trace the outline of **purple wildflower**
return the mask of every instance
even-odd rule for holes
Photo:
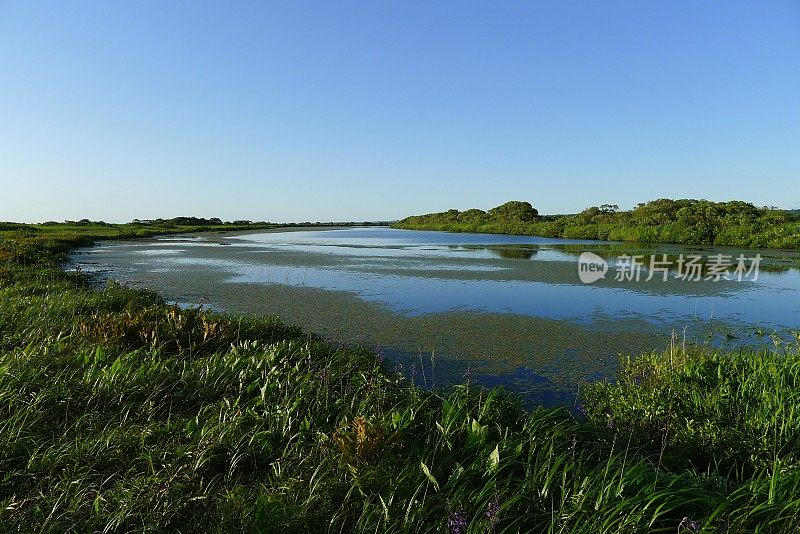
[[[683,530],[690,532],[699,532],[701,526],[697,522],[688,517],[684,517],[680,523],[678,529],[679,533]]]
[[[491,529],[492,533],[499,518],[500,506],[496,495],[488,504],[487,509],[485,515],[488,520],[490,524]]]
[[[449,515],[447,523],[447,527],[450,533],[455,534],[461,534],[465,533],[468,525],[468,522],[464,514],[463,510],[460,510],[452,512]]]
[[[466,380],[468,386],[472,378],[472,372],[471,367],[472,366],[468,365],[467,369],[463,376]]]
[[[413,384],[415,377],[416,379],[417,371],[416,366],[414,363],[411,368],[411,379]]]

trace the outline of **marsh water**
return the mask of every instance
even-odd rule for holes
[[[751,345],[771,346],[792,340],[792,331],[800,329],[800,259],[795,252],[628,244],[518,236],[411,231],[374,227],[325,230],[268,231],[246,234],[195,234],[106,243],[77,252],[72,259],[74,266],[127,284],[154,289],[173,302],[236,313],[276,314],[340,344],[372,347],[392,365],[426,387],[471,381],[489,385],[503,385],[521,394],[528,403],[570,403],[583,381],[613,377],[620,353],[633,354],[688,342],[730,346]],[[578,278],[578,258],[582,252],[592,252],[609,263],[607,276],[587,285]],[[681,255],[702,257],[702,276],[681,279]],[[719,254],[733,262],[729,274],[717,280],[708,264]],[[623,276],[625,257],[643,257],[640,280]],[[670,267],[649,278],[648,262],[654,257],[668,260]],[[738,259],[748,261],[749,273],[734,274]]]

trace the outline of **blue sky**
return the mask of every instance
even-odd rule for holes
[[[69,2],[0,1],[0,220],[36,221],[87,218],[115,221],[183,215],[279,221],[388,219],[451,208],[489,208],[510,199],[528,200],[543,213],[575,212],[593,204],[614,203],[626,208],[640,201],[662,197],[738,199],[789,208],[800,208],[800,1],[526,2]]]

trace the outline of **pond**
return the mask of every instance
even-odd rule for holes
[[[262,231],[248,234],[193,234],[106,243],[73,254],[74,266],[127,284],[154,289],[172,302],[236,313],[275,314],[340,344],[365,346],[378,351],[393,366],[426,387],[471,381],[487,385],[502,385],[518,393],[530,404],[570,403],[584,381],[613,377],[620,353],[633,355],[687,342],[729,346],[770,345],[792,341],[792,331],[800,329],[800,256],[797,252],[666,245],[644,245],[517,236],[398,230],[382,227],[357,228]],[[604,277],[585,284],[578,267],[587,254],[607,270]]]

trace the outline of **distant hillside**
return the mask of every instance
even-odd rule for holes
[[[529,202],[511,201],[490,210],[470,209],[465,211],[451,210],[432,214],[411,216],[392,224],[395,228],[465,232],[494,233],[566,238],[622,241],[734,246],[756,248],[800,249],[800,210],[780,210],[766,207],[760,208],[744,201],[717,202],[689,199],[660,199],[639,204],[630,211],[620,211],[616,205],[605,204],[591,207],[575,215],[541,216]]]

